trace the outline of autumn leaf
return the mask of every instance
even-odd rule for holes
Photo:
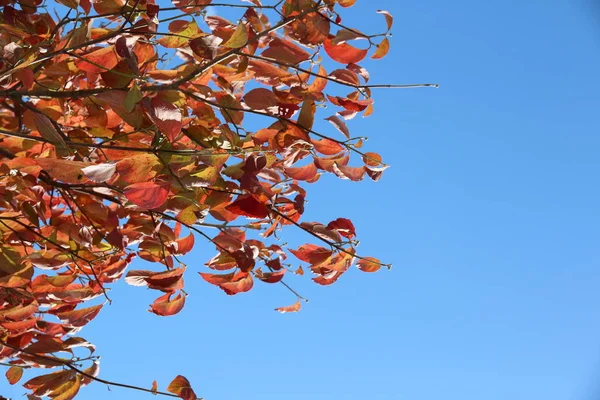
[[[322,247],[310,244],[306,244],[302,246],[295,250],[290,249],[290,252],[296,256],[299,259],[313,265],[317,265],[325,261],[333,254],[332,250]]]
[[[356,236],[355,228],[353,224],[349,219],[343,218],[339,218],[330,222],[326,227],[327,229],[334,230],[338,232],[343,236],[351,239]]]
[[[239,24],[232,35],[227,42],[224,43],[223,46],[230,48],[236,49],[245,46],[248,41],[248,32],[247,27],[243,24]]]
[[[366,257],[362,259],[361,259],[357,262],[357,266],[361,271],[368,272],[376,272],[380,269],[381,265],[381,263],[378,259],[371,257]]]
[[[376,59],[380,59],[384,57],[388,52],[390,47],[390,44],[388,38],[384,38],[377,46],[377,50],[376,51],[372,56],[371,58]]]
[[[10,366],[12,367],[8,368],[5,375],[9,383],[12,385],[16,384],[21,378],[23,374],[23,369],[22,367],[14,366]]]
[[[183,309],[185,302],[185,298],[186,296],[180,293],[172,299],[173,293],[168,293],[156,299],[151,305],[150,311],[160,316],[170,316],[174,315],[178,313]]]
[[[382,10],[378,10],[377,12],[385,17],[387,28],[388,32],[392,27],[393,23],[393,17],[388,11]]]
[[[196,396],[191,386],[190,382],[186,378],[179,374],[169,385],[167,388],[167,391],[174,394],[179,396],[184,400],[197,400]]]
[[[244,195],[246,196],[241,196],[235,201],[225,207],[228,211],[238,215],[254,218],[265,218],[269,215],[269,210],[266,204],[257,200],[254,196],[250,195]]]
[[[174,105],[165,101],[159,97],[154,97],[151,101],[150,117],[157,126],[160,132],[162,132],[172,143],[180,133],[182,128],[182,118],[180,110]]]
[[[66,148],[66,139],[62,133],[58,131],[47,116],[41,113],[34,112],[33,115],[34,121],[36,128],[42,137],[52,144],[59,145]]]
[[[81,58],[77,65],[80,70],[92,73],[100,73],[114,68],[118,63],[118,57],[114,45],[112,45],[96,50],[81,56]]]
[[[150,209],[154,209],[160,207],[167,199],[169,192],[168,186],[166,183],[146,182],[142,182],[129,185],[124,189],[124,193],[127,199],[141,208]]]
[[[132,112],[138,102],[141,100],[143,96],[141,91],[136,82],[128,92],[125,98],[125,102],[124,107],[127,112]]]
[[[113,163],[101,163],[82,168],[81,170],[86,177],[91,180],[98,183],[106,182],[112,178],[116,171],[116,165]]]
[[[333,37],[329,37],[324,43],[324,48],[327,54],[334,60],[340,63],[345,64],[357,63],[364,59],[368,53],[368,49],[359,49],[352,46],[346,43],[333,44]]]
[[[276,308],[275,310],[278,311],[283,314],[284,313],[298,312],[301,308],[301,303],[299,298],[293,305]]]

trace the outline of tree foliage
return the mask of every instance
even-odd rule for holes
[[[354,5],[354,0],[283,0],[268,6],[257,0],[229,4],[200,0],[173,0],[172,5],[151,0],[0,0],[0,103],[0,360],[11,366],[5,376],[12,385],[20,381],[24,368],[52,369],[24,382],[32,400],[46,395],[56,400],[73,399],[83,386],[95,381],[186,399],[197,398],[185,377],[177,376],[162,393],[156,383],[146,388],[106,381],[97,376],[98,364],[94,346],[76,334],[110,302],[108,286],[121,278],[133,286],[145,286],[158,294],[149,311],[161,316],[175,315],[185,306],[184,275],[187,267],[179,257],[191,251],[199,240],[216,253],[192,279],[201,279],[232,296],[252,289],[256,282],[286,285],[298,299],[293,305],[277,308],[281,313],[299,311],[303,299],[284,283],[285,274],[304,274],[303,268],[293,268],[292,257],[306,263],[317,285],[331,285],[356,262],[358,269],[374,273],[383,265],[378,259],[357,254],[355,227],[345,217],[321,222],[303,221],[307,186],[326,173],[353,181],[379,178],[387,167],[377,153],[361,151],[363,139],[352,137],[345,121],[373,113],[372,88],[391,85],[368,85],[369,73],[358,64],[367,57],[381,59],[388,52],[392,15],[382,10],[382,32],[370,36],[344,25],[339,10]],[[304,230],[312,242],[290,250],[275,239],[288,228]],[[316,115],[329,110],[330,133],[314,131]],[[234,21],[207,12],[208,6],[239,13]],[[126,270],[136,256],[149,262],[148,270]]]

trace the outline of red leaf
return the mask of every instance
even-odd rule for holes
[[[152,120],[157,126],[160,131],[173,143],[180,133],[182,128],[182,118],[181,111],[174,105],[163,100],[159,97],[154,97],[151,101],[151,109],[150,116]]]
[[[268,283],[277,283],[281,281],[286,271],[285,269],[275,272],[265,272],[260,275],[256,276],[262,281]]]
[[[364,59],[368,53],[368,49],[359,49],[352,46],[346,43],[334,44],[332,42],[333,36],[330,36],[324,43],[324,48],[328,55],[334,60],[340,63],[345,64],[357,63]]]
[[[158,315],[163,316],[171,316],[176,314],[181,311],[184,306],[185,302],[185,297],[183,294],[179,293],[175,298],[171,300],[172,293],[168,293],[156,299],[152,305],[150,311]]]
[[[338,232],[343,236],[348,238],[352,238],[356,235],[355,228],[351,221],[345,218],[339,218],[333,221],[332,221],[327,225],[327,229],[334,230]]]
[[[312,265],[318,265],[322,263],[328,259],[332,255],[333,251],[322,247],[311,244],[306,244],[301,246],[296,250],[289,249],[291,250],[289,251],[299,259],[308,263]]]
[[[146,182],[136,183],[125,187],[124,192],[126,198],[136,205],[142,208],[149,209],[157,208],[164,204],[169,194],[168,184],[164,183]]]
[[[168,292],[172,292],[181,288],[184,285],[181,283],[183,274],[185,271],[185,267],[182,267],[158,273],[152,273],[150,276],[143,278],[146,282],[149,288],[154,289],[160,290]],[[130,274],[137,271],[131,271],[127,276],[128,277],[132,276]]]
[[[367,107],[373,103],[372,99],[359,100],[355,100],[348,98],[344,98],[337,96],[331,96],[327,95],[328,99],[334,104],[343,107],[347,110],[352,111],[356,111],[356,112],[365,110]]]
[[[218,286],[229,295],[234,295],[240,293],[249,291],[253,286],[252,276],[245,272],[239,272],[234,275],[233,273],[223,275],[204,273],[201,272],[200,275],[205,281]]]
[[[250,195],[239,196],[238,199],[226,207],[225,209],[237,215],[255,218],[265,218],[269,215],[269,210],[267,206],[263,203],[257,200],[254,196]]]

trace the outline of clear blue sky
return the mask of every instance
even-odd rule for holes
[[[399,400],[594,400],[600,398],[600,262],[598,241],[600,237],[600,100],[600,7],[589,1],[359,0],[344,20],[368,32],[384,24],[376,9],[387,9],[396,17],[391,52],[383,61],[366,63],[375,83],[441,83],[441,89],[377,91],[374,116],[349,123],[353,135],[368,135],[367,149],[380,152],[392,166],[379,183],[322,180],[311,188],[306,220],[352,217],[361,239],[360,252],[394,263],[394,269],[371,275],[353,270],[332,287],[318,287],[304,277],[289,282],[311,301],[297,314],[278,315],[272,308],[293,302],[293,297],[280,286],[259,285],[249,294],[230,297],[200,280],[196,273],[214,250],[202,245],[189,256],[186,282],[190,296],[182,314],[162,319],[145,311],[157,293],[120,284],[112,292],[113,302],[80,334],[95,343],[102,358],[101,377],[149,387],[155,378],[163,391],[175,374],[188,376],[198,394],[209,400]],[[82,390],[79,400],[154,399],[150,395],[94,384]],[[0,380],[0,393],[19,399],[24,390]],[[288,240],[295,244],[308,237],[289,232]],[[133,268],[145,268],[144,262],[138,260]]]

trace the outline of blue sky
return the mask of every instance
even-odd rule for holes
[[[600,397],[600,275],[598,245],[600,234],[599,190],[600,111],[600,9],[590,1],[506,1],[502,2],[422,0],[360,0],[347,13],[344,21],[365,31],[377,30],[384,24],[376,9],[388,9],[396,18],[390,55],[382,61],[366,63],[374,83],[441,83],[441,89],[377,91],[374,116],[349,122],[352,134],[369,136],[366,149],[380,152],[392,166],[379,183],[324,179],[311,187],[306,219],[328,221],[337,217],[352,217],[361,240],[360,252],[394,264],[393,270],[368,275],[354,269],[332,287],[317,287],[305,277],[288,282],[310,300],[299,314],[280,315],[272,309],[295,301],[283,287],[260,285],[248,294],[231,297],[201,281],[196,273],[214,250],[201,244],[188,258],[187,288],[190,293],[185,309],[177,317],[159,318],[145,311],[156,294],[119,283],[112,292],[113,301],[81,334],[96,344],[102,357],[101,377],[149,387],[156,378],[162,390],[177,373],[189,378],[198,394],[209,400],[327,400],[331,399],[410,400],[592,400]],[[152,399],[150,395],[94,384],[83,390],[78,399]],[[19,399],[24,390],[1,381],[0,393]],[[288,231],[288,242],[311,241],[300,233]],[[132,267],[145,268],[142,260]]]

